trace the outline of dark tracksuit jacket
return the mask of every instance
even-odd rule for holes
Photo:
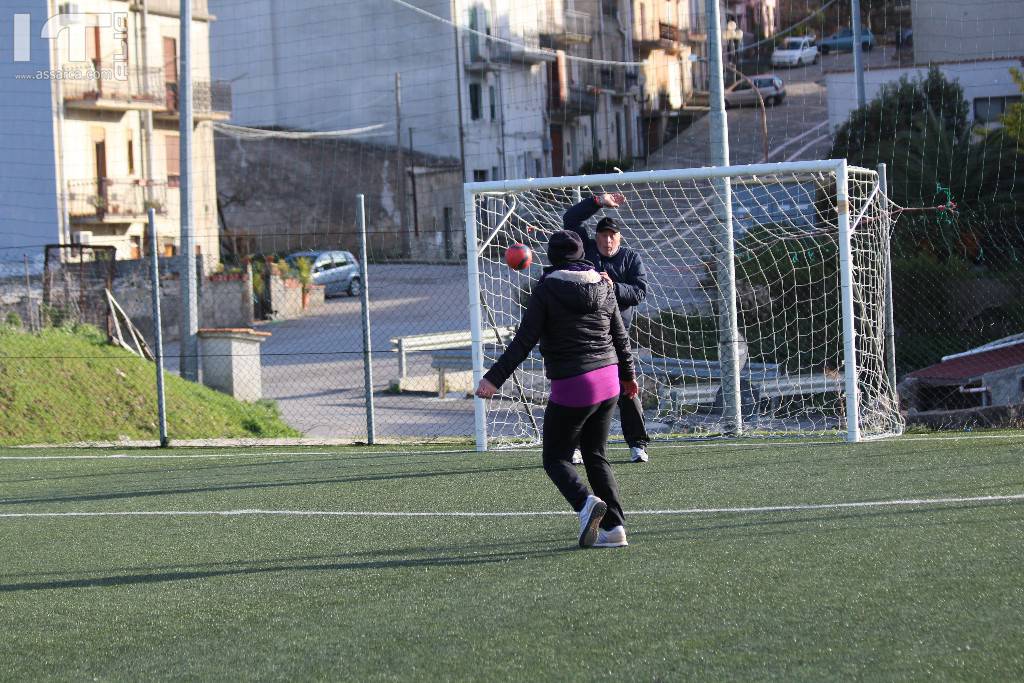
[[[572,271],[547,268],[543,279],[534,287],[524,315],[513,340],[484,377],[498,388],[504,383],[539,341],[548,379],[564,379],[615,364],[620,381],[635,379],[630,343],[611,287],[593,270]],[[624,523],[624,515],[615,478],[605,454],[608,432],[618,396],[586,407],[570,407],[548,402],[544,415],[542,460],[546,473],[573,509],[578,512],[582,509],[589,493],[571,462],[573,449],[580,446],[592,491],[609,506],[600,527],[607,530]]]
[[[624,245],[611,257],[603,257],[598,250],[596,240],[589,236],[582,224],[601,208],[594,196],[583,200],[566,211],[563,217],[564,228],[578,234],[583,242],[587,259],[600,271],[607,272],[615,285],[616,300],[626,328],[630,327],[634,308],[646,298],[647,288],[646,273],[640,256]]]

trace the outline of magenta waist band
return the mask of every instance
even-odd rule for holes
[[[577,376],[561,379],[555,379],[551,381],[550,401],[566,407],[584,407],[593,405],[604,401],[620,394],[620,385],[618,377],[618,366],[613,364]]]

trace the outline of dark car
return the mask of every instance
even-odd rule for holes
[[[854,43],[854,36],[851,28],[845,28],[819,41],[819,49],[822,54],[828,54],[832,51],[852,51]],[[872,50],[875,44],[875,37],[869,29],[865,28],[861,32],[861,46],[864,51],[868,51]]]
[[[302,251],[287,256],[286,260],[292,268],[296,268],[300,258],[309,261],[313,284],[325,286],[324,293],[325,297],[346,293],[352,296],[358,296],[362,291],[362,283],[359,264],[352,253],[347,251]]]

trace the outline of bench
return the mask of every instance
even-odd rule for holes
[[[398,353],[400,379],[407,377],[407,353],[415,351],[433,351],[451,349],[470,348],[472,341],[472,333],[468,330],[463,331],[455,331],[420,334],[391,338],[392,349]],[[500,327],[498,331],[504,344],[508,343],[514,334],[515,329],[511,327]],[[489,342],[494,340],[494,330],[489,328],[483,331],[485,341]]]
[[[777,410],[783,398],[816,394],[839,393],[843,391],[845,386],[843,378],[831,376],[820,374],[783,375],[751,381],[750,385],[760,400],[769,400],[771,412]],[[667,386],[658,393],[664,399],[668,401],[671,410],[678,406],[690,406],[713,405],[718,399],[720,382],[686,385],[678,387]]]

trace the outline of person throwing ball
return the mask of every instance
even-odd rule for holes
[[[586,257],[607,281],[613,285],[619,310],[628,334],[633,315],[633,308],[645,300],[647,292],[646,272],[640,256],[628,247],[623,246],[619,224],[611,217],[604,217],[596,224],[596,239],[590,238],[582,224],[602,208],[615,208],[625,203],[625,196],[619,193],[605,193],[586,198],[567,210],[563,216],[563,228],[579,235],[584,244]],[[646,448],[650,440],[646,430],[642,405],[638,396],[628,396],[623,393],[618,402],[623,435],[631,451],[631,460],[635,463],[650,461]]]
[[[539,341],[547,377],[551,380],[551,391],[544,416],[542,460],[546,473],[580,518],[579,546],[619,547],[628,545],[624,525],[624,516],[615,476],[604,453],[613,411],[621,393],[632,397],[638,393],[629,341],[611,284],[584,258],[584,244],[576,233],[562,230],[553,233],[548,242],[549,265],[533,290],[515,337],[478,384],[476,396],[487,399],[492,397]],[[578,444],[593,494],[581,480],[570,460]]]

